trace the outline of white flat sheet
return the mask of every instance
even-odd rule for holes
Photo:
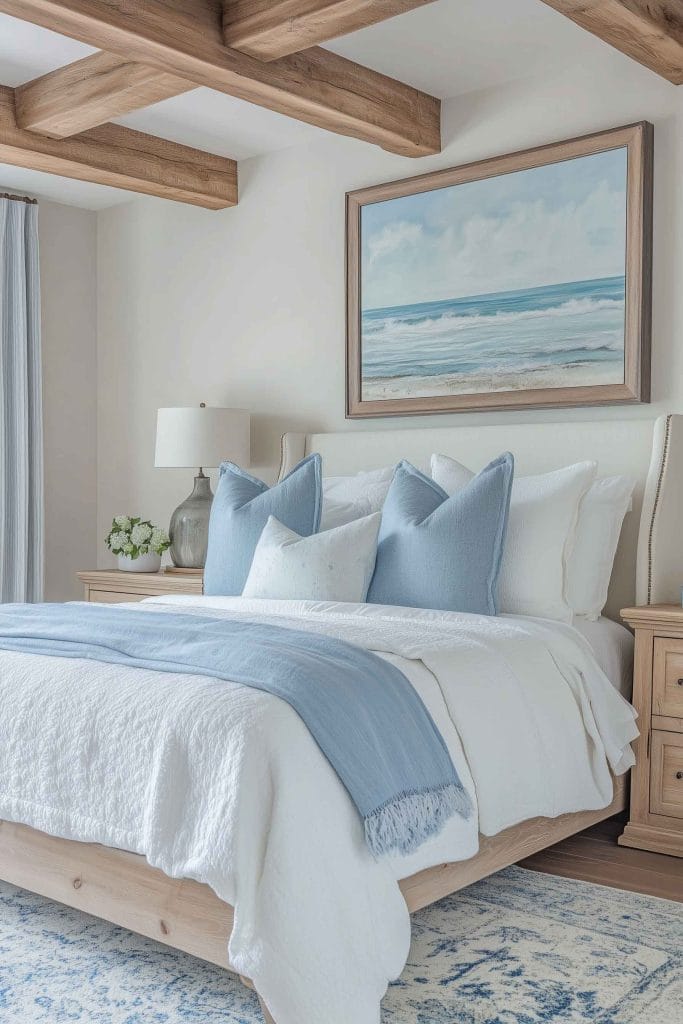
[[[199,676],[163,673],[94,662],[0,652],[0,706],[11,711],[0,716],[0,818],[22,822],[55,835],[134,850],[172,877],[190,877],[206,883],[236,910],[229,951],[233,968],[253,980],[280,1024],[379,1024],[379,1002],[389,980],[401,974],[409,948],[410,920],[396,881],[421,868],[470,857],[477,851],[479,831],[490,836],[524,819],[606,806],[613,796],[610,769],[620,774],[633,764],[634,712],[600,671],[587,642],[572,628],[524,618],[493,618],[377,606],[184,597],[143,603],[151,615],[180,610],[193,614],[249,618],[336,636],[387,657],[398,665],[422,696],[445,740],[478,812],[468,821],[457,818],[412,857],[375,861],[364,842],[361,822],[343,786],[293,709],[271,694]]]
[[[623,697],[630,700],[632,695],[633,677],[634,637],[626,627],[608,618],[602,617],[595,621],[576,617],[572,625],[590,644],[597,662],[604,673]]]

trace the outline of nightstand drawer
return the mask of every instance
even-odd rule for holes
[[[659,731],[652,731],[650,809],[652,813],[683,819],[683,734]]]
[[[97,603],[108,603],[139,602],[151,595],[138,593],[129,593],[114,591],[91,589],[89,591],[89,601]]]
[[[670,638],[656,637],[654,643],[652,714],[674,717],[683,717],[683,640]]]
[[[135,573],[111,570],[82,571],[77,574],[84,586],[86,600],[99,603],[111,603],[141,601],[148,597],[176,594],[194,594],[201,595],[203,590],[203,575],[201,571],[144,573]]]

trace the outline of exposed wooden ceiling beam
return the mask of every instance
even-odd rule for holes
[[[679,0],[542,0],[548,5],[615,48],[676,85],[683,84],[683,3]]]
[[[146,0],[135,3],[130,0],[0,0],[0,11],[40,25],[122,57],[124,61],[152,65],[168,75],[214,89],[329,130],[379,145],[392,152],[415,157],[440,152],[440,100],[417,90],[318,47],[267,64],[223,45],[221,17],[215,0]],[[93,87],[97,94],[98,86],[88,77],[79,87],[80,103]],[[59,120],[37,119],[44,129],[59,130]],[[51,92],[57,89],[59,71],[51,81]],[[34,92],[33,103],[39,107],[41,101]],[[23,96],[22,117],[27,105]]]
[[[223,20],[225,44],[262,60],[268,61],[288,55],[434,2],[434,0],[225,0]]]
[[[151,66],[125,61],[116,55],[98,52],[18,87],[15,95],[17,120],[20,127],[56,138],[62,138],[74,135],[123,115],[131,111],[194,89],[194,85]]]
[[[112,124],[103,125],[69,139],[54,140],[20,128],[16,121],[13,89],[0,85],[0,162],[81,180],[147,194],[217,210],[237,204],[237,164],[233,161]]]

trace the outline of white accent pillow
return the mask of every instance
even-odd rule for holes
[[[394,466],[370,471],[363,471],[351,476],[323,477],[323,499],[340,503],[357,503],[363,501],[369,502],[369,511],[373,513],[381,510],[394,474]],[[361,434],[358,443],[362,445]]]
[[[598,620],[606,603],[617,547],[625,515],[632,508],[632,496],[636,481],[618,476],[598,479],[590,487],[581,504],[572,555],[567,567],[566,586],[566,600],[575,613],[591,620]]]
[[[339,501],[323,496],[323,502],[320,528],[321,532],[344,525],[355,520],[369,515],[378,510],[372,508],[370,501],[366,498],[361,498],[351,501]]]
[[[243,590],[243,597],[277,599],[364,602],[374,570],[381,513],[377,513],[308,537],[303,537],[288,528],[273,516],[269,517],[257,545],[248,577]]]
[[[574,614],[565,596],[565,570],[573,548],[580,503],[596,476],[597,462],[587,461],[545,474],[514,478],[512,489],[507,535],[499,579],[498,606],[500,612],[540,617],[570,622]],[[476,474],[449,456],[434,454],[431,460],[431,477],[450,495],[461,489]]]

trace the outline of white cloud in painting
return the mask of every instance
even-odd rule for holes
[[[419,243],[422,233],[422,227],[419,223],[399,222],[388,225],[370,239],[368,244],[369,254],[369,266],[371,267],[381,259],[393,253],[399,253],[410,247]]]
[[[624,274],[626,150],[615,151],[367,206],[362,211],[363,236],[362,291],[364,309],[393,306],[614,276]]]

